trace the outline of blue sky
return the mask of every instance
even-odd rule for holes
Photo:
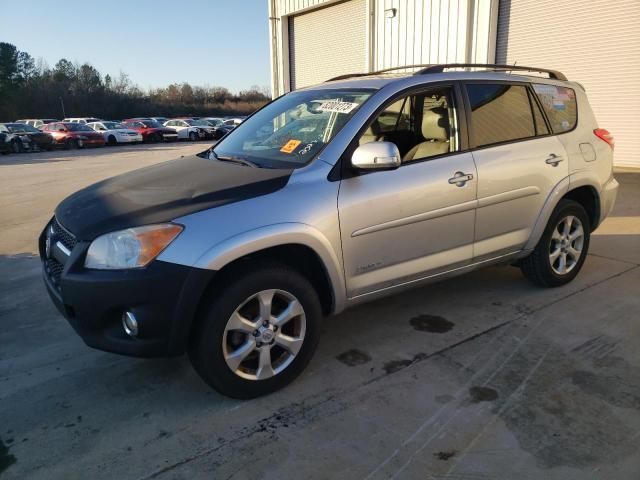
[[[121,70],[143,89],[185,82],[196,85],[224,86],[235,92],[253,85],[268,86],[270,82],[269,65],[269,45],[267,0],[113,0],[91,2],[40,0],[19,2],[0,0],[5,15],[0,15],[0,41],[12,43],[35,58],[42,57],[52,66],[62,57],[74,61],[90,63],[102,73],[117,76]]]

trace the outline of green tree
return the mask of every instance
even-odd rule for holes
[[[0,41],[0,91],[9,88],[15,82],[18,71],[18,50],[14,45]]]

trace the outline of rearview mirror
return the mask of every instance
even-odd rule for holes
[[[358,169],[369,170],[386,170],[398,168],[401,163],[401,158],[400,153],[396,145],[391,142],[371,142],[359,146],[354,152],[351,159],[352,166]]]

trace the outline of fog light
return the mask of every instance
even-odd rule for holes
[[[136,337],[138,334],[138,324],[137,320],[132,312],[124,312],[122,316],[122,324],[125,331],[130,337]]]

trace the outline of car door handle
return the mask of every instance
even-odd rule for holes
[[[551,153],[547,159],[545,161],[546,163],[551,165],[555,167],[561,162],[564,160],[562,157],[557,155],[553,153]]]
[[[465,186],[466,182],[467,182],[473,179],[473,175],[471,174],[466,174],[460,171],[457,172],[455,172],[454,176],[448,180],[449,185],[450,184],[454,184],[459,187]]]

